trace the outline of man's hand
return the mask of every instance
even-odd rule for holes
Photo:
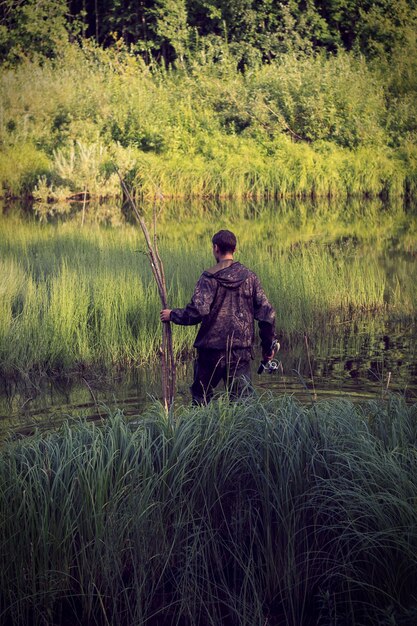
[[[271,345],[271,347],[267,350],[262,350],[262,358],[264,362],[268,362],[272,360],[276,353],[280,348],[280,345],[277,340],[274,340]]]
[[[164,309],[160,311],[160,318],[161,322],[168,322],[170,321],[171,309]]]

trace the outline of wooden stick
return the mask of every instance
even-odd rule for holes
[[[85,213],[87,194],[87,190],[85,186],[84,188],[84,195],[82,213],[82,219],[81,226],[85,225],[84,224],[85,217]]]
[[[149,253],[151,266],[153,272],[157,283],[159,293],[162,301],[163,301],[164,295],[162,285],[162,281],[159,270],[159,266],[151,241],[150,235],[145,222],[143,218],[140,214],[127,187],[118,170],[116,170],[122,185],[122,187],[134,212],[136,218],[140,225],[145,238]]]
[[[162,349],[163,353],[168,359],[167,367],[168,379],[167,384],[173,399],[174,398],[176,385],[176,371],[173,348],[172,347],[172,328],[170,323],[167,324],[164,324],[164,328],[166,329],[166,333],[163,333],[163,344]],[[158,263],[162,285],[162,290],[164,295],[163,308],[167,308],[167,295],[166,282],[164,268],[159,252],[157,240],[156,224],[157,225],[156,207],[154,203],[153,212],[154,236],[154,245],[155,255]]]
[[[115,169],[119,177],[124,192],[133,210],[135,216],[142,230],[148,250],[148,256],[153,274],[157,285],[163,309],[167,308],[167,295],[165,275],[162,261],[158,251],[156,233],[156,212],[154,206],[154,214],[153,218],[154,228],[154,239],[153,244],[145,221],[138,210],[130,192],[117,167]],[[161,367],[162,371],[162,387],[164,404],[167,412],[174,402],[176,377],[171,324],[167,321],[162,327]]]

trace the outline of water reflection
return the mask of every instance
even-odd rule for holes
[[[162,239],[170,241],[183,237],[185,233],[204,238],[221,224],[243,222],[251,228],[260,243],[277,247],[297,246],[312,240],[325,243],[349,241],[356,242],[372,241],[373,248],[386,249],[388,241],[391,250],[407,251],[415,255],[417,247],[417,215],[415,205],[401,198],[386,200],[379,198],[351,198],[316,198],[269,200],[196,199],[190,200],[167,199],[158,205],[158,222]],[[24,203],[0,198],[0,215],[32,223],[60,224],[68,222],[83,223],[83,202],[42,203],[28,200]],[[99,225],[121,227],[127,224],[137,225],[128,203],[123,204],[121,198],[103,202],[88,201],[84,227]],[[146,217],[152,217],[154,204],[143,202],[138,205]],[[168,228],[174,222],[181,225],[180,229]]]
[[[259,376],[256,372],[260,357],[258,353],[252,367],[253,382],[257,391],[271,390],[276,394],[291,393],[304,402],[310,402],[315,392],[319,400],[342,394],[352,399],[381,398],[388,391],[402,394],[408,401],[417,401],[417,355],[416,344],[417,328],[415,324],[404,325],[387,321],[374,333],[368,319],[342,327],[329,327],[328,332],[312,338],[296,337],[289,341],[284,338],[277,359],[281,365],[276,373]],[[68,417],[83,416],[93,420],[105,416],[110,409],[121,408],[127,416],[135,416],[156,398],[160,398],[160,376],[158,367],[141,366],[124,371],[104,372],[96,371],[53,379],[44,377],[38,380],[2,380],[0,390],[1,431],[12,429],[23,435],[33,433],[36,427],[48,429]],[[188,388],[192,379],[192,360],[178,364],[178,404],[186,404],[190,401]]]

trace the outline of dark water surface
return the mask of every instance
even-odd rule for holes
[[[417,351],[416,346],[417,326],[413,323],[408,325],[386,321],[381,332],[370,331],[371,321],[366,320],[334,329],[315,340],[303,337],[290,343],[284,340],[280,352],[275,356],[280,368],[272,374],[257,374],[260,355],[253,361],[252,376],[255,389],[259,394],[268,389],[277,394],[288,393],[294,395],[303,402],[310,402],[316,394],[318,400],[341,396],[355,400],[385,397],[387,393],[399,393],[409,401],[417,401]],[[112,372],[93,372],[54,379],[43,378],[37,381],[1,381],[0,394],[1,431],[12,430],[23,435],[33,433],[36,427],[50,428],[68,417],[83,416],[93,419],[105,416],[110,409],[119,408],[128,416],[136,415],[156,398],[160,398],[160,372],[158,367],[141,366],[124,371]],[[188,388],[192,380],[193,365],[191,360],[178,364],[178,404],[187,404],[190,400]]]
[[[276,358],[280,368],[273,374],[258,375],[259,353],[253,363],[253,384],[258,393],[271,389],[276,394],[291,393],[304,402],[310,402],[316,393],[318,400],[338,396],[348,397],[354,400],[384,397],[388,392],[400,393],[409,401],[417,401],[417,319],[415,313],[401,318],[392,311],[389,315],[385,313],[356,315],[354,320],[347,318],[327,326],[323,322],[308,338],[301,334],[281,339],[281,349]],[[92,419],[107,415],[108,409],[121,408],[127,416],[137,415],[144,407],[160,396],[160,372],[158,366],[140,366],[121,371],[89,371],[52,379],[45,377],[16,380],[0,379],[0,435],[11,429],[23,435],[32,433],[36,427],[49,428],[67,417],[84,416]],[[381,256],[383,268],[388,281],[395,281],[399,271],[403,280],[413,281],[416,274],[416,217],[413,211],[408,225],[407,214],[391,239],[387,236]],[[192,380],[193,366],[191,359],[178,365],[178,404],[186,404],[190,400],[188,388]],[[299,238],[303,239],[303,228],[311,232],[311,222],[300,225]],[[352,222],[353,233],[356,222]]]

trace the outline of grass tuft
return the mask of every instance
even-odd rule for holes
[[[355,405],[341,398],[305,408],[290,397],[273,398],[266,395],[230,405],[224,395],[207,407],[183,409],[167,418],[158,404],[130,425],[118,411],[96,425],[82,421],[67,423],[58,431],[3,445],[0,458],[0,550],[0,617],[5,624],[83,623],[96,624],[211,624],[312,626],[319,624],[413,624],[417,616],[417,512],[415,498],[417,486],[417,405],[407,406],[398,398]]]

